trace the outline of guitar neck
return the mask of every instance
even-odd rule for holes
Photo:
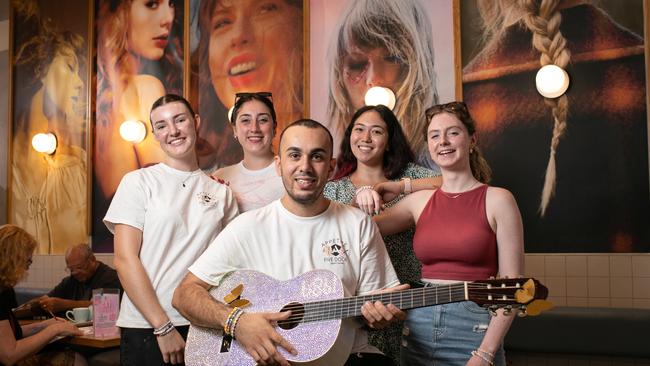
[[[371,302],[380,301],[385,304],[392,304],[403,310],[430,306],[440,304],[468,300],[468,295],[467,288],[468,282],[445,285],[440,285],[379,294],[350,297],[339,299],[305,303],[303,322],[311,322],[360,316],[362,305],[369,300]]]

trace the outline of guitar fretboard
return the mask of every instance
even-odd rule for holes
[[[467,291],[467,282],[448,285],[438,285],[431,287],[426,287],[402,291],[344,298],[340,299],[321,301],[305,303],[303,318],[300,322],[311,322],[359,316],[361,315],[361,308],[364,303],[368,301],[372,302],[379,301],[385,304],[392,304],[400,309],[404,310],[435,305],[440,304],[468,300]]]

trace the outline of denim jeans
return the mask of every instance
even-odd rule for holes
[[[125,366],[152,366],[165,365],[156,337],[153,333],[153,329],[149,328],[121,328],[120,353],[120,365]],[[190,326],[180,326],[175,328],[185,340]]]
[[[410,310],[407,315],[402,337],[402,344],[400,356],[402,365],[425,365],[464,366],[471,356],[471,352],[479,347],[487,329],[491,317],[488,311],[469,301],[452,303]],[[505,366],[505,356],[502,345],[495,355],[494,366]]]

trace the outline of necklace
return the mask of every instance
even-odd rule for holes
[[[444,196],[445,196],[451,199],[455,199],[459,197],[463,194],[470,191],[480,182],[476,181],[468,188],[463,190],[462,192],[456,193],[448,193],[443,191],[441,187],[439,190]]]
[[[196,174],[196,171],[193,171],[188,174],[190,175],[187,175],[185,179],[181,182],[182,187],[186,187],[186,183],[192,176]]]

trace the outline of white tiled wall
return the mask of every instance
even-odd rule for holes
[[[61,281],[61,279],[69,274],[65,271],[66,265],[63,255],[35,255],[33,258],[33,262],[29,270],[27,278],[17,285],[17,287],[40,288],[52,288]],[[97,259],[112,267],[113,267],[113,254],[96,254]]]
[[[549,298],[555,305],[565,306],[610,307],[637,308],[650,308],[650,254],[526,254],[525,271],[527,276],[535,277],[547,286],[549,290]]]
[[[617,307],[630,308],[650,308],[650,254],[527,254],[525,260],[525,275],[537,278],[549,289],[549,299],[557,306]],[[63,255],[52,255],[50,256],[35,256],[27,279],[18,285],[22,287],[43,288],[52,288],[66,275]],[[96,254],[97,259],[113,267],[113,254]]]

